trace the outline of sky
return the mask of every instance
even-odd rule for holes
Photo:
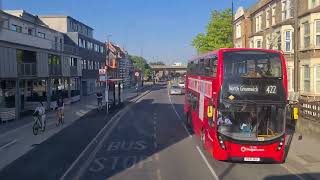
[[[131,54],[145,57],[149,62],[158,61],[162,61],[168,64],[179,62],[185,63],[189,59],[197,53],[191,44],[193,38],[200,32],[205,32],[206,26],[210,18],[210,13],[214,10],[220,10],[226,8],[231,7],[231,0],[2,0],[2,8],[7,10],[22,9],[34,15],[68,15],[94,28],[94,38],[104,42],[110,34],[110,40],[123,47]],[[240,6],[249,7],[258,0],[234,0],[235,11]]]

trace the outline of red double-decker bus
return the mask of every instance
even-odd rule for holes
[[[216,160],[239,161],[270,162],[276,162],[280,163],[284,161],[285,138],[286,138],[285,130],[287,95],[287,82],[286,65],[284,57],[281,52],[272,50],[239,48],[225,48],[196,57],[189,61],[186,79],[186,87],[184,111],[186,115],[186,123],[192,127],[195,134],[199,136],[202,144],[213,156]]]

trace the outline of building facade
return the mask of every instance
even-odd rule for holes
[[[76,94],[71,87],[79,87],[79,82],[70,81],[72,76],[77,79],[81,78],[81,73],[79,69],[72,70],[71,61],[76,62],[80,57],[75,53],[66,51],[64,43],[65,39],[64,34],[50,28],[37,17],[23,10],[14,10],[1,12],[2,26],[0,32],[0,118],[2,121],[19,118],[20,114],[33,110],[38,105],[39,101],[43,102],[49,107],[55,99],[57,93],[61,94],[66,98],[71,98],[71,94]]]
[[[320,0],[298,0],[298,8],[299,32],[298,42],[293,42],[294,30],[294,14],[295,0],[259,0],[258,2],[248,9],[239,8],[234,19],[234,43],[235,47],[243,47],[260,48],[281,50],[284,54],[287,61],[288,82],[289,92],[293,92],[293,80],[294,64],[293,60],[294,56],[294,43],[298,43],[299,49],[297,53],[300,63],[300,86],[299,91],[301,95],[320,95],[320,63],[319,59],[320,53],[320,40]]]
[[[81,57],[80,64],[82,71],[81,87],[81,91],[83,95],[89,95],[94,93],[97,91],[101,91],[103,87],[103,83],[97,82],[98,78],[99,68],[105,67],[106,57],[106,50],[105,43],[99,41],[93,38],[93,28],[69,16],[40,16],[40,19],[51,28],[66,34],[71,42],[77,45],[79,49],[79,56]]]

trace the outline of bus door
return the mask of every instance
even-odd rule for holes
[[[214,139],[216,132],[215,127],[216,129],[216,113],[217,111],[215,106],[213,102],[213,101],[210,100],[207,107],[206,116],[208,119],[207,137],[208,145],[210,151],[210,153],[213,148],[214,143]]]

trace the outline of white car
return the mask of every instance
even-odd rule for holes
[[[170,95],[180,95],[184,94],[184,89],[176,85],[172,85],[169,90]]]
[[[185,82],[179,82],[178,85],[180,88],[185,88]]]

